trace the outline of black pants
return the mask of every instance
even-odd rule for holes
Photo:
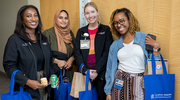
[[[105,78],[104,80],[102,79],[95,79],[92,83],[94,87],[96,87],[97,92],[98,96],[98,100],[106,100],[106,95],[104,91],[104,87],[106,82],[105,83]]]

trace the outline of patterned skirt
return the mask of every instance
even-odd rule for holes
[[[144,100],[144,88],[143,90],[142,85],[143,73],[127,73],[121,70],[117,70],[114,82],[115,85],[116,79],[123,80],[124,82],[123,86],[121,90],[116,88],[115,89],[113,84],[112,92],[112,100]]]

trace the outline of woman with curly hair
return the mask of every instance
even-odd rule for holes
[[[107,96],[106,95],[106,100],[112,100],[110,99],[117,100],[144,100],[144,91],[141,85],[142,85],[143,74],[145,70],[145,67],[147,63],[147,59],[151,56],[148,56],[153,53],[155,55],[156,59],[159,58],[159,52],[160,44],[145,33],[139,32],[140,28],[139,24],[137,20],[129,9],[125,8],[120,8],[122,9],[116,9],[112,14],[110,20],[111,28],[111,32],[116,34],[116,35],[120,38],[113,42],[113,43],[110,48],[109,53],[107,65],[105,78],[106,80],[106,84],[104,90]],[[153,50],[155,50],[150,52],[145,49],[146,45],[147,44],[153,46]]]

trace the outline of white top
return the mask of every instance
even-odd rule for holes
[[[133,44],[134,40],[130,43],[128,44],[124,44],[123,42],[124,47],[122,47],[119,51],[118,50],[117,57],[119,61],[118,69],[120,69],[126,72],[131,73],[141,73],[145,71],[144,62],[145,56],[143,50],[141,46],[137,44]]]

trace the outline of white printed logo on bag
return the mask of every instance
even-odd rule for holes
[[[162,70],[162,64],[156,64],[156,70]]]
[[[152,94],[151,97],[151,99],[158,98],[171,98],[172,96],[172,94]]]
[[[154,94],[152,94],[151,97],[151,99],[154,99]]]

